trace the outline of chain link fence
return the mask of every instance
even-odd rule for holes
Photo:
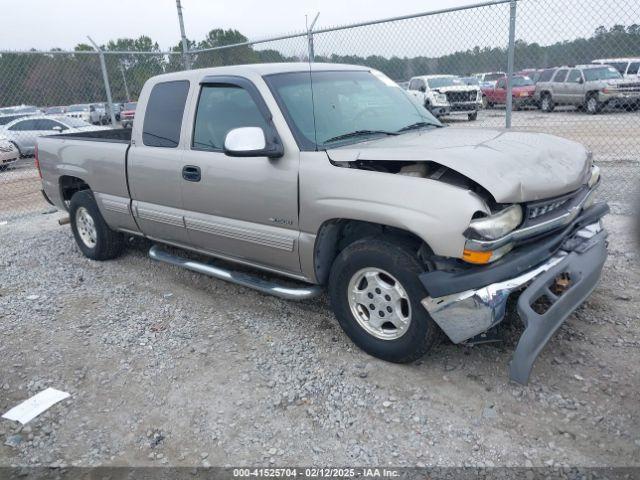
[[[634,214],[640,186],[640,161],[638,157],[640,130],[640,21],[640,5],[624,0],[499,0],[476,5],[286,35],[275,38],[189,50],[188,59],[191,68],[264,62],[332,62],[365,65],[378,69],[414,93],[425,83],[425,104],[452,128],[513,128],[562,136],[583,143],[593,151],[595,161],[601,166],[604,178],[600,193],[618,214]],[[39,194],[39,180],[31,157],[37,136],[89,127],[81,122],[94,124],[93,128],[122,128],[127,119],[126,108],[132,108],[145,81],[152,76],[185,68],[183,51],[104,51],[104,72],[97,52],[88,44],[79,52],[0,52],[0,138],[0,198],[0,222],[47,209]],[[452,114],[454,102],[440,112],[430,100],[442,92],[466,88],[478,92],[478,115]],[[112,100],[115,125],[111,120],[105,83],[105,72]]]

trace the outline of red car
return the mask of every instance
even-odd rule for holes
[[[534,99],[535,85],[532,79],[527,76],[521,75],[514,75],[512,81],[512,89],[513,109],[518,110],[527,105],[532,106],[537,106]],[[497,104],[503,105],[506,104],[506,77],[501,77],[496,83],[495,87],[490,87],[482,88],[483,98],[483,103],[486,108],[492,108]]]
[[[123,128],[132,128],[133,122],[135,115],[135,111],[137,106],[137,102],[128,102],[124,104],[123,109],[120,114],[121,121]]]

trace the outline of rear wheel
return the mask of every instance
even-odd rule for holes
[[[106,260],[115,258],[121,254],[124,248],[124,238],[121,234],[110,229],[102,217],[92,193],[88,190],[82,190],[74,194],[70,201],[69,210],[71,227],[75,240],[83,254],[87,257],[94,260]]]
[[[332,267],[329,282],[329,294],[332,308],[343,330],[358,347],[373,356],[390,362],[405,363],[421,358],[435,343],[440,331],[420,302],[427,295],[417,276],[424,270],[414,251],[400,243],[377,237],[369,237],[357,241],[346,247],[337,257]]]
[[[594,115],[598,113],[602,110],[602,104],[598,100],[597,95],[592,94],[587,97],[585,106],[587,113]]]
[[[547,93],[542,96],[540,103],[540,107],[543,112],[551,112],[554,110],[555,106],[554,102],[552,98],[551,94]]]

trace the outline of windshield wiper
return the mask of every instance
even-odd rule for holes
[[[393,136],[394,135],[398,135],[398,132],[389,131],[381,130],[357,130],[332,137],[324,141],[325,144],[331,142],[351,138],[366,135],[377,134],[381,134]]]
[[[398,132],[403,132],[411,130],[413,130],[425,127],[430,126],[438,127],[439,125],[433,123],[422,121],[405,126],[398,130]]]

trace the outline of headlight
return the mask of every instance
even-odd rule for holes
[[[432,93],[432,97],[436,103],[445,103],[447,102],[447,98],[445,94],[439,93],[434,93],[436,92]]]
[[[472,220],[469,226],[467,233],[471,234],[476,237],[490,240],[494,240],[502,237],[517,228],[522,221],[522,209],[520,205],[514,204],[493,215]]]

